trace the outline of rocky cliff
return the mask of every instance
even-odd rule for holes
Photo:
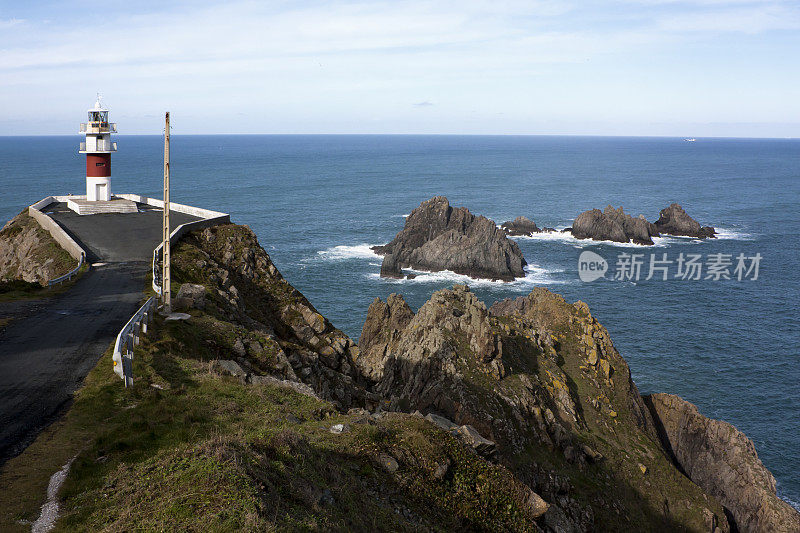
[[[543,515],[551,506],[507,468],[488,459],[494,446],[470,426],[418,413],[387,412],[382,398],[370,391],[353,363],[359,349],[281,276],[248,227],[224,225],[188,235],[172,250],[174,305],[189,315],[180,321],[157,316],[134,350],[134,387],[124,388],[112,370],[108,352],[90,373],[64,418],[0,471],[0,532],[31,531],[31,523],[38,517],[51,475],[68,463],[67,481],[58,494],[58,531],[378,531],[415,533],[422,531],[545,531]]]
[[[680,236],[688,236],[701,239],[710,238],[715,238],[715,229],[712,227],[703,227],[695,220],[687,214],[679,204],[674,203],[665,209],[661,210],[659,218],[654,225],[658,232],[665,234]]]
[[[527,264],[517,244],[507,238],[504,232],[497,227],[494,222],[482,216],[475,216],[464,207],[452,208],[445,197],[438,196],[424,202],[407,217],[404,227],[388,245],[373,247],[374,251],[384,256],[380,276],[402,278],[402,268],[411,268],[429,271],[447,270],[477,278],[509,281],[525,275],[524,268]]]
[[[745,435],[727,422],[709,419],[702,415],[694,405],[675,395],[663,394],[653,394],[644,398],[654,418],[664,445],[674,458],[676,463],[689,478],[724,505],[739,530],[745,532],[800,532],[800,514],[776,495],[775,480],[759,459],[753,444]]]
[[[247,482],[248,523],[297,526],[296,517],[307,527],[369,529],[369,518],[347,518],[354,513],[374,514],[386,530],[685,531],[720,533],[730,530],[719,501],[684,475],[659,439],[659,430],[606,331],[581,302],[572,304],[544,289],[487,307],[464,285],[437,292],[415,313],[398,294],[371,304],[358,346],[330,323],[282,277],[249,228],[227,224],[186,235],[173,252],[173,279],[179,290],[174,304],[192,315],[186,323],[161,323],[143,346],[153,353],[137,355],[139,374],[156,388],[137,385],[140,408],[153,410],[200,387],[210,387],[212,391],[209,427],[228,424],[221,452],[217,440],[193,442],[162,452],[142,464],[114,455],[142,440],[132,438],[118,448],[106,435],[78,465],[96,478],[99,461],[109,461],[108,476],[71,503],[77,526],[87,504],[109,509],[89,515],[98,527],[115,519],[116,505],[105,504],[108,484],[125,483],[126,497],[138,502],[131,512],[135,516],[162,516],[148,511],[168,503],[146,482],[153,470],[169,473],[186,466],[188,460],[211,458],[237,468],[230,479]],[[167,420],[142,428],[150,433],[169,429]],[[170,487],[179,494],[188,489],[177,478]],[[200,415],[193,395],[190,422]],[[292,408],[298,394],[309,407]],[[196,430],[175,433],[188,439]],[[226,483],[225,470],[213,470]],[[179,402],[175,412],[187,411]]]
[[[437,292],[415,314],[399,295],[392,295],[386,303],[376,299],[370,306],[363,330],[356,365],[369,382],[369,388],[384,398],[389,410],[417,410],[473,427],[482,437],[496,443],[498,459],[551,505],[542,518],[545,528],[556,531],[664,530],[727,531],[723,508],[679,472],[659,442],[654,423],[630,377],[627,365],[614,347],[606,330],[592,316],[584,303],[571,304],[544,289],[535,289],[528,297],[500,302],[488,309],[464,286]]]
[[[595,209],[581,213],[574,221],[571,230],[573,235],[577,238],[582,239],[605,240],[624,243],[631,242],[644,245],[654,245],[652,238],[659,236],[658,230],[641,215],[636,218],[624,213],[622,207],[616,209],[609,205],[602,211]]]
[[[76,263],[68,253],[59,246],[56,242],[25,210],[7,223],[0,232],[0,280],[17,279],[44,285],[51,279],[61,276],[75,267]]]

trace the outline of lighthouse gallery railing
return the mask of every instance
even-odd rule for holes
[[[91,122],[89,123],[81,123],[79,133],[117,133],[116,123],[111,123]]]
[[[117,151],[117,142],[97,142],[96,147],[92,149],[92,151],[107,152],[112,152]],[[83,152],[87,151],[87,142],[81,142],[80,145],[79,152]]]

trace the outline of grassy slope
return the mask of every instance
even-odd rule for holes
[[[77,454],[60,496],[64,503],[57,530],[121,530],[125,529],[168,530],[179,524],[188,530],[273,529],[308,530],[413,530],[424,524],[447,530],[467,527],[524,530],[534,527],[519,502],[524,490],[507,471],[482,460],[424,420],[408,415],[387,415],[376,421],[362,414],[337,415],[327,403],[276,387],[246,384],[210,373],[206,355],[196,341],[213,334],[209,317],[194,317],[190,322],[158,324],[158,337],[142,343],[136,354],[136,386],[126,391],[111,370],[108,352],[89,375],[66,416],[43,433],[22,455],[8,462],[0,477],[0,531],[25,531],[38,514],[49,476]],[[392,475],[378,467],[379,454],[393,455],[401,467]],[[328,430],[335,423],[349,424],[351,430],[339,436]],[[433,476],[438,465],[452,463],[442,480]]]

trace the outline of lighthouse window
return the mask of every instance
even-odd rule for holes
[[[100,167],[105,166],[105,162],[97,162],[96,165],[98,167]]]

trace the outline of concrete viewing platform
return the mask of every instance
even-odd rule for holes
[[[95,201],[87,202],[83,196],[49,196],[29,207],[29,212],[75,259],[85,252],[87,262],[152,262],[154,249],[162,242],[163,201],[135,194],[113,195],[111,202]],[[195,207],[172,202],[169,207],[173,241],[184,231],[229,222],[229,216],[225,213]]]
[[[154,248],[162,241],[162,222],[163,210],[159,208],[133,202],[134,211],[125,213],[115,212],[100,213],[89,216],[80,215],[68,207],[68,203],[55,202],[42,209],[48,215],[74,240],[87,252],[87,261],[92,262],[102,261],[107,262],[151,261]],[[201,220],[202,218],[171,210],[170,218],[173,228],[185,223]]]

